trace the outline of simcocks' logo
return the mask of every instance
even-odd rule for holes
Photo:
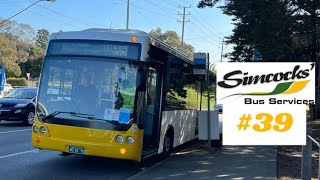
[[[241,70],[236,70],[228,73],[224,75],[223,80],[218,82],[218,85],[223,88],[228,88],[228,89],[237,87],[241,85],[244,86],[260,84],[274,82],[285,81],[287,82],[280,83],[270,92],[258,92],[238,93],[227,96],[222,99],[232,96],[239,95],[243,96],[245,95],[262,96],[266,95],[289,94],[296,93],[304,89],[310,80],[303,80],[299,81],[300,79],[304,79],[310,76],[310,71],[315,67],[313,62],[310,69],[306,69],[302,70],[300,69],[300,65],[295,66],[292,71],[266,74],[251,76],[247,76],[248,72],[243,73]],[[236,75],[241,75],[241,74],[245,76],[242,78],[238,78],[232,77]],[[291,80],[299,80],[297,81],[289,81]]]

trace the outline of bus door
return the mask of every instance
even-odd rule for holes
[[[151,149],[158,149],[158,144],[160,133],[160,108],[160,104],[162,80],[162,74],[161,70],[163,69],[160,64],[152,62],[148,70],[147,87],[147,103],[146,116],[144,124],[144,150]]]

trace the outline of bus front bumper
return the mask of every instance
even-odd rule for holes
[[[130,145],[120,145],[97,144],[93,144],[74,142],[70,142],[62,140],[53,139],[49,137],[46,137],[33,135],[32,138],[32,144],[35,148],[42,149],[57,151],[62,152],[72,153],[72,152],[69,151],[69,147],[84,148],[84,152],[82,153],[74,153],[75,154],[89,155],[96,156],[111,158],[120,159],[124,159],[137,161],[141,161],[141,151],[139,154],[138,148],[134,144]]]

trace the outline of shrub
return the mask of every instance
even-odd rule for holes
[[[28,82],[26,78],[17,78],[11,77],[13,78],[8,78],[7,81],[7,83],[11,85],[12,86],[28,86]]]

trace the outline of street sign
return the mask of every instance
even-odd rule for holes
[[[206,65],[207,60],[207,56],[206,53],[194,53],[194,65]]]
[[[205,75],[206,73],[206,69],[193,69],[193,74],[200,75]]]

